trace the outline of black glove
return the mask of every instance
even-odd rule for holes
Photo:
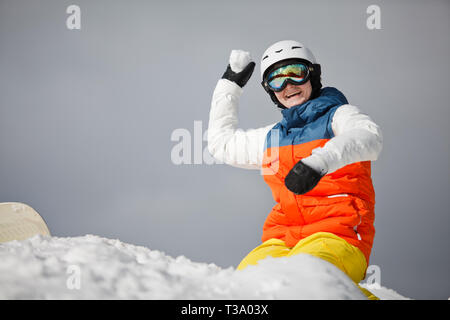
[[[313,189],[318,183],[323,176],[321,174],[305,164],[300,160],[290,171],[285,178],[285,184],[288,189],[297,195],[306,193]]]
[[[222,77],[222,79],[226,79],[234,82],[240,86],[241,88],[245,86],[246,82],[247,83],[251,76],[255,67],[255,62],[252,61],[240,72],[237,73],[232,70],[230,65],[229,63],[225,72]]]

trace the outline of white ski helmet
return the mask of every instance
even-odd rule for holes
[[[309,61],[312,65],[317,63],[315,58],[311,51],[299,42],[292,40],[284,40],[275,43],[268,48],[264,53],[261,60],[261,80],[265,80],[263,78],[266,71],[274,64],[283,60],[292,59],[301,59]]]
[[[322,86],[321,81],[321,69],[320,64],[318,64],[312,52],[301,43],[293,40],[283,40],[271,45],[263,54],[261,60],[261,83],[266,92],[268,93],[273,101],[280,109],[286,109],[277,99],[275,95],[265,84],[265,77],[272,68],[282,65],[284,60],[288,63],[293,59],[298,59],[308,63],[311,74],[310,78],[313,91],[310,98],[314,98],[320,95],[320,90]]]

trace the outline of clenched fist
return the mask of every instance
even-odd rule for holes
[[[306,193],[312,190],[318,183],[323,176],[323,175],[301,161],[299,161],[290,171],[285,178],[285,184],[288,189],[297,195]]]
[[[225,72],[222,77],[222,79],[226,79],[236,83],[242,88],[247,83],[251,76],[255,67],[255,63],[253,62],[249,53],[241,50],[232,50],[230,57],[229,63]]]

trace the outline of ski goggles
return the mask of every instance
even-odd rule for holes
[[[282,91],[287,85],[288,82],[294,85],[300,85],[305,83],[308,81],[310,74],[310,70],[308,66],[304,64],[300,63],[296,63],[280,67],[274,70],[268,74],[266,82],[266,86],[273,91],[278,92]]]

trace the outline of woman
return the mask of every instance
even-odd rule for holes
[[[262,128],[244,131],[236,128],[238,100],[255,66],[248,53],[234,50],[230,57],[230,63],[215,89],[212,100],[208,132],[208,149],[215,158],[230,165],[252,169],[261,169],[266,183],[270,186],[276,204],[268,216],[263,227],[262,244],[249,253],[238,266],[240,270],[269,256],[276,257],[290,256],[301,253],[311,254],[332,263],[343,271],[356,283],[364,279],[374,238],[374,214],[375,196],[371,178],[371,162],[377,159],[382,147],[382,136],[379,127],[356,107],[349,104],[341,92],[331,87],[321,88],[321,69],[311,51],[302,44],[291,40],[276,42],[266,50],[261,59],[261,75],[262,85],[273,101],[280,108],[283,117],[281,121]],[[362,290],[370,298],[377,298]]]

